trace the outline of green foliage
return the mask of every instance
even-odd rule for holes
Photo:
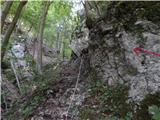
[[[94,82],[96,83],[92,83],[91,88],[91,97],[87,98],[87,103],[92,103],[96,107],[92,108],[85,108],[81,110],[81,115],[84,117],[92,116],[96,114],[96,118],[97,116],[99,120],[100,119],[105,120],[106,118],[104,117],[110,115],[110,119],[108,120],[118,120],[116,119],[125,120],[130,120],[133,118],[132,113],[132,103],[128,101],[128,87],[120,84],[118,84],[115,86],[109,86],[103,82],[99,81]],[[85,111],[86,109],[87,111],[87,112]],[[93,102],[94,100],[94,103]],[[93,115],[90,115],[91,114]]]
[[[125,117],[120,119],[121,120],[132,120],[133,116],[131,112],[128,112]]]
[[[24,119],[25,118],[26,118],[32,114],[34,109],[38,107],[36,106],[40,106],[38,105],[43,102],[45,99],[45,97],[43,96],[35,96],[31,102],[30,105],[23,106],[21,113]]]
[[[69,58],[69,60],[72,52],[73,51],[69,48],[66,48],[65,51],[65,56]]]
[[[54,3],[50,6],[50,10],[48,12],[48,17],[49,15],[48,20],[49,20],[53,22],[53,21],[54,20],[54,22],[58,22],[63,19],[64,16],[68,16],[69,15],[71,11],[72,3],[71,2],[61,1],[54,1]],[[51,18],[55,18],[53,19]]]
[[[151,115],[148,110],[149,107],[155,105],[158,107],[160,107],[160,95],[158,91],[157,93],[153,94],[149,94],[143,99],[144,100],[140,102],[140,106],[138,107],[136,111],[137,111],[135,116],[137,116],[135,117],[139,120],[144,120],[145,117],[145,120],[151,120],[152,119]]]
[[[61,20],[62,20],[64,16],[68,16],[70,14],[71,10],[71,4],[70,2],[60,1],[54,1],[56,2],[52,3],[48,12],[48,14],[46,22],[46,27],[49,28],[51,24],[56,23],[57,23]],[[21,15],[21,17],[24,21],[28,21],[35,29],[36,30],[38,29],[38,25],[40,17],[42,6],[41,8],[42,4],[42,1],[28,1]],[[17,8],[19,3],[19,1],[14,1],[14,2],[11,8],[10,13],[11,14],[15,14]]]
[[[101,109],[102,107],[101,111],[104,112],[110,112],[114,114],[118,114],[123,117],[127,112],[130,108],[128,107],[130,107],[126,102],[128,98],[128,94],[127,92],[128,90],[126,86],[120,85],[115,86],[117,87],[112,87],[100,84],[100,85],[97,90],[98,94],[100,94],[99,99],[98,97],[100,104]]]
[[[122,118],[119,119],[121,120],[132,120],[133,116],[131,112],[129,112]],[[119,118],[115,116],[111,116],[111,118],[110,116],[108,120],[117,120]]]
[[[38,88],[39,89],[47,89],[48,88],[47,84],[48,86],[48,80],[46,80],[42,79],[42,76],[37,76],[39,75],[34,74],[34,78],[33,79],[29,81],[27,80],[23,81],[23,84],[21,84],[21,91],[22,93],[20,94],[24,95],[32,91],[33,90]]]
[[[42,3],[41,2],[33,1],[32,2],[28,2],[23,11],[21,16],[24,20],[29,22],[33,28],[35,28],[36,31],[38,29],[38,25],[40,17],[41,9],[41,5]]]
[[[150,106],[148,110],[149,110],[149,114],[150,112],[153,116],[151,117],[155,120],[160,120],[160,107],[156,106],[157,105],[153,105],[151,106]]]
[[[34,68],[35,64],[36,64],[35,61],[31,55],[28,54],[24,56],[26,57],[24,58],[27,62],[29,65],[29,66]]]
[[[86,120],[91,117],[89,116],[92,116],[93,112],[91,109],[87,108],[86,108],[82,110],[81,110],[80,114],[80,118],[84,120]]]
[[[27,2],[27,3],[23,10],[21,15],[21,19],[25,20],[23,21],[27,21],[36,29],[38,29],[38,24],[40,17],[41,3],[42,2],[33,1],[29,1],[31,2]],[[14,1],[10,11],[10,14],[15,14],[17,8],[19,4],[19,1]]]
[[[60,44],[60,52],[61,56],[65,57],[70,58],[71,52],[69,45],[71,40],[71,36],[73,29],[74,26],[77,25],[78,22],[80,22],[78,18],[80,17],[78,15],[73,16],[72,13],[73,2],[69,1],[63,1],[57,0],[59,1],[52,1],[52,3],[49,8],[47,16],[45,23],[44,34],[43,42],[51,47],[56,47],[57,37],[57,32],[59,32],[60,36],[60,41],[62,41]],[[23,10],[19,19],[19,21],[22,31],[30,30],[28,29],[31,27],[32,27],[31,32],[33,36],[31,37],[36,37],[39,27],[39,22],[43,4],[42,0],[36,1],[31,1],[29,0],[25,6]],[[20,2],[21,1],[14,1],[10,11],[10,18],[14,18],[13,17]],[[64,51],[62,48],[63,48],[63,43],[65,43]]]
[[[1,94],[1,108],[4,109],[8,109],[8,103],[6,101],[6,97],[10,96],[11,93],[9,91],[3,90],[3,89],[2,87]]]
[[[22,84],[22,90],[25,91],[22,96],[24,97],[24,100],[15,101],[11,109],[5,116],[8,120],[11,120],[12,116],[14,119],[16,115],[17,119],[18,120],[24,120],[28,119],[28,118],[34,111],[46,98],[46,92],[48,89],[52,89],[54,84],[55,84],[55,80],[57,79],[58,75],[56,71],[55,71],[53,66],[50,65],[49,67],[45,68],[44,73],[45,74],[41,76],[39,75],[35,75],[33,80],[28,82],[29,83]],[[24,90],[25,88],[26,90],[26,91]]]
[[[11,10],[8,12],[11,14],[15,14],[17,8],[20,2],[18,1],[14,1],[11,7]]]

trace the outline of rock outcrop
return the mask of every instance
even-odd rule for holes
[[[77,56],[89,56],[89,62],[84,64],[90,64],[90,67],[95,70],[99,79],[105,82],[106,84],[115,86],[118,83],[125,84],[129,86],[129,96],[134,101],[138,102],[144,99],[147,94],[153,94],[160,91],[160,56],[158,56],[160,53],[160,25],[158,19],[160,19],[160,16],[157,14],[159,10],[160,4],[159,2],[98,2],[96,6],[93,2],[88,2],[89,8],[86,3],[86,16],[87,18],[85,22],[87,27],[84,27],[85,25],[82,25],[80,32],[83,36],[77,36],[77,41],[73,41],[73,50]],[[140,51],[139,55],[134,52],[134,49],[138,47],[144,49],[144,51]],[[158,55],[151,54],[153,53],[158,54]],[[84,50],[86,51],[87,48],[87,54]],[[89,29],[89,33],[87,32]]]

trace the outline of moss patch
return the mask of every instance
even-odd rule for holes
[[[126,30],[133,30],[135,25],[133,24],[139,19],[146,19],[155,23],[159,24],[160,22],[159,23],[160,15],[159,17],[160,9],[160,2],[152,1],[138,1],[134,2],[130,1],[123,1],[117,2],[118,1],[114,2],[109,2],[109,5],[107,5],[107,12],[105,20],[111,21],[117,23],[115,22],[121,23]]]

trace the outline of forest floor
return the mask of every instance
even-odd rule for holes
[[[89,86],[90,85],[87,76],[83,76],[81,68],[82,67],[79,61],[75,63],[71,63],[71,61],[66,61],[58,62],[56,61],[45,66],[44,67],[43,76],[34,73],[34,64],[30,66],[29,73],[31,73],[31,78],[25,79],[23,75],[23,72],[21,68],[16,68],[18,75],[23,76],[18,78],[21,86],[21,90],[26,92],[21,92],[17,84],[16,80],[15,75],[10,64],[8,53],[6,59],[5,59],[3,64],[2,72],[3,82],[2,91],[4,92],[8,91],[7,95],[5,92],[2,98],[2,102],[1,106],[2,114],[2,119],[5,120],[76,120],[80,119],[79,117],[80,113],[80,109],[83,105],[83,103],[88,96],[90,91]],[[27,45],[27,43],[21,41],[22,38],[18,38],[18,35],[14,32],[15,38],[18,42],[22,44]],[[19,64],[18,58],[12,57],[12,62]],[[23,58],[24,61],[31,60],[28,51],[26,54],[28,58],[27,59]],[[56,58],[58,56],[53,56],[55,57],[50,59]],[[22,34],[25,39],[26,36]],[[22,86],[27,86],[26,88]],[[20,52],[22,51],[20,48]],[[28,45],[31,46],[33,45]]]
[[[63,120],[78,119],[78,115],[79,113],[78,109],[82,104],[85,98],[88,94],[88,85],[86,79],[88,78],[82,77],[84,76],[79,73],[81,72],[79,64],[71,63],[68,61],[66,64],[64,61],[61,63],[55,63],[54,65],[50,64],[48,66],[44,66],[43,76],[38,75],[32,76],[31,80],[29,80],[19,79],[21,84],[21,87],[24,86],[22,85],[27,86],[27,92],[20,93],[19,89],[16,82],[15,76],[12,69],[8,59],[5,59],[5,64],[4,63],[2,64],[4,67],[2,71],[3,83],[3,91],[9,91],[9,95],[4,94],[3,96],[4,100],[1,105],[2,111],[2,119],[7,120]],[[16,39],[20,39],[17,36]],[[16,60],[12,62],[17,62],[17,60]],[[26,89],[25,87],[20,89]],[[78,79],[78,83],[77,85],[77,81]],[[6,64],[8,65],[4,66]],[[33,67],[32,70],[34,66],[30,66]],[[78,85],[77,87],[75,86]]]
[[[96,73],[91,69],[88,75],[84,75],[82,69],[82,65],[80,61],[75,62],[77,63],[73,63],[69,62],[64,63],[64,61],[55,67],[55,65],[51,65],[44,67],[43,75],[41,76],[37,75],[34,79],[34,81],[38,81],[40,83],[32,91],[32,89],[27,93],[18,97],[18,100],[14,101],[11,107],[7,113],[3,113],[2,116],[3,120],[89,120],[87,119],[94,120],[98,120],[100,119],[105,120],[109,119],[109,116],[115,113],[119,113],[119,115],[124,116],[132,110],[129,104],[126,104],[127,95],[126,90],[127,90],[125,86],[117,86],[117,88],[106,87],[105,85],[101,83],[96,80]],[[110,110],[113,109],[113,111]]]
[[[74,106],[77,105],[81,105],[84,99],[86,92],[86,83],[84,83],[84,79],[79,81],[77,88],[75,88],[76,83],[78,75],[78,71],[74,68],[68,65],[62,65],[64,66],[60,66],[59,75],[60,75],[58,79],[59,79],[55,84],[52,89],[47,90],[47,99],[41,104],[38,107],[33,113],[29,119],[30,120],[68,120],[73,119],[75,118],[77,113],[76,109],[74,109],[76,111],[72,111]],[[75,89],[76,89],[75,95],[74,93]],[[74,97],[73,95],[74,94]]]
[[[53,69],[53,66],[49,66],[49,68],[45,68],[44,73],[43,77],[42,75],[42,80],[47,80],[48,82],[44,87],[42,86],[38,87],[26,94],[21,96],[18,101],[14,104],[13,105],[11,109],[3,118],[7,120],[12,118],[12,120],[22,119],[29,120],[67,120],[76,119],[78,120],[79,108],[82,104],[85,98],[88,94],[88,85],[86,81],[83,76],[79,75],[79,66],[77,65],[71,65],[71,63],[66,63],[68,64],[62,64],[58,65],[56,69]],[[76,83],[78,86],[76,88]],[[78,80],[78,84],[77,84],[77,80]]]

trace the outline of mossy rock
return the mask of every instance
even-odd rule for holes
[[[107,13],[105,19],[106,20],[111,21],[115,23],[118,23],[116,22],[123,24],[123,27],[127,30],[133,30],[135,25],[133,24],[139,19],[145,19],[153,22],[154,23],[160,24],[160,14],[159,16],[160,10],[160,2],[154,1],[138,1],[134,2],[130,1],[113,1],[115,2],[110,2],[108,6],[107,4]]]
[[[137,68],[131,65],[127,66],[127,69],[125,71],[127,72],[125,73],[133,76],[137,75],[138,71]]]

